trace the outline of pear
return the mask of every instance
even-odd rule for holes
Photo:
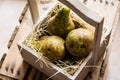
[[[49,36],[41,38],[38,42],[37,40],[37,44],[35,44],[37,49],[38,47],[39,49],[38,48],[39,52],[41,52],[43,56],[47,57],[50,61],[54,61],[59,60],[63,58],[65,54],[65,49],[64,45],[65,41],[60,37],[56,36]]]
[[[78,28],[79,29],[75,29],[70,32],[67,36],[65,44],[68,51],[71,55],[82,58],[87,56],[89,54],[93,47],[94,38],[94,34],[89,30],[88,29]]]
[[[48,20],[47,29],[47,31],[54,35],[57,35],[63,38],[65,38],[68,33],[75,28],[74,24],[70,17],[70,9],[68,7],[64,6],[62,6],[58,11],[56,14],[57,15],[55,15]]]
[[[32,48],[33,48],[37,51],[39,51],[42,45],[42,40],[44,40],[48,38],[48,36],[43,36],[38,39],[40,40],[31,40]]]
[[[39,37],[41,38],[39,39],[40,41],[43,40],[47,39],[49,36],[46,35],[46,36]]]

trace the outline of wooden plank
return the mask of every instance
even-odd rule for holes
[[[10,48],[15,37],[19,29],[19,26],[16,26],[15,29],[12,34],[7,46],[9,50],[9,48]]]
[[[89,73],[85,78],[85,80],[98,80],[100,76],[98,75],[100,75],[100,71],[102,64],[103,59],[101,58],[96,66],[92,66],[95,67],[94,71]],[[88,67],[89,67],[89,66],[88,65]]]
[[[28,80],[33,80],[35,75],[37,71],[35,68],[33,68],[28,78]]]
[[[28,8],[28,4],[26,4],[22,12],[20,17],[19,18],[19,22],[21,23],[24,17],[26,12],[27,12]]]
[[[116,28],[118,23],[118,21],[120,21],[119,19],[120,17],[119,13],[120,14],[118,11],[114,21],[112,32],[112,35],[111,33],[109,44],[106,50],[107,53],[106,54],[105,60],[106,58],[105,62],[105,64],[107,60],[108,61],[107,59],[109,59],[109,57],[111,50],[112,45],[115,33]],[[119,11],[120,11],[120,10],[119,9]]]
[[[24,76],[26,72],[28,65],[27,63],[23,62],[23,59],[20,54],[19,50],[17,46],[17,44],[20,39],[24,34],[26,31],[26,30],[29,31],[32,27],[33,23],[32,25],[32,20],[29,14],[30,14],[29,10],[28,10],[24,19],[20,27],[20,28],[15,37],[12,45],[11,46],[9,51],[5,59],[3,64],[2,65],[0,70],[0,74],[12,77],[16,79],[22,79]]]
[[[111,33],[110,40],[108,46],[106,50],[106,53],[103,59],[103,69],[105,70],[101,70],[101,74],[103,74],[105,75],[102,75],[102,79],[105,80],[106,80],[106,78],[108,70],[108,66],[109,58],[111,51],[112,45],[114,38],[117,25],[120,20],[120,16],[119,13],[120,15],[119,10],[118,8],[117,16],[115,18],[114,25],[113,23],[113,28]]]
[[[0,80],[15,80],[15,79],[2,75],[0,75]]]
[[[109,69],[109,61],[108,61],[106,66],[104,70],[104,73],[101,80],[107,80],[107,77]]]
[[[6,53],[4,53],[0,61],[0,69],[2,65],[6,56]]]
[[[100,58],[98,55],[98,52],[100,48],[100,44],[102,35],[103,23],[104,20],[102,20],[98,25],[98,29],[97,27],[95,31],[94,42],[93,54],[92,59],[93,57],[93,65],[97,65],[98,61]]]
[[[104,67],[103,68],[104,55],[99,55],[100,59],[101,60],[99,60],[97,65],[91,65],[96,68],[86,76],[85,80],[98,80],[100,78],[101,78],[101,71],[102,69],[104,71],[108,68]],[[108,43],[110,39],[111,34],[109,34],[106,38],[107,41],[108,39],[108,42],[102,44],[101,48],[100,46],[98,53],[99,52],[98,54],[102,54],[100,53],[105,54],[106,52],[106,48]],[[105,63],[108,64],[108,63],[109,62]],[[102,74],[103,75],[104,75],[104,73]],[[106,71],[106,73],[107,73],[107,72]],[[102,77],[103,77],[104,76],[102,76]],[[100,80],[101,80],[101,79],[100,79]]]
[[[29,5],[30,10],[33,22],[34,23],[36,23],[39,18],[39,12],[38,7],[36,1],[37,0],[27,0]]]
[[[34,80],[41,80],[39,79],[45,80],[41,78],[44,78],[42,77],[41,76],[42,73],[39,71],[37,71],[33,79]],[[43,75],[44,75],[44,74],[43,73]],[[46,75],[45,74],[45,76],[46,76]]]
[[[10,48],[15,37],[19,29],[19,26],[16,26],[15,29],[12,34],[7,46],[9,50],[9,48]],[[22,12],[20,17],[19,18],[19,22],[21,23],[24,17],[26,12],[28,9],[28,4],[26,4]]]
[[[101,80],[106,80],[108,78],[106,77],[108,72],[109,56],[111,52],[112,43],[114,38],[115,32],[117,25],[120,20],[119,21],[120,17],[119,13],[120,15],[119,10],[119,9],[118,7],[115,18],[112,25],[112,29],[110,37],[109,43],[106,50],[106,54],[104,54],[102,66],[100,74],[101,79],[100,77]]]

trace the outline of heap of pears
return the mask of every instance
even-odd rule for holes
[[[68,7],[64,6],[62,6],[55,15],[48,20],[47,29],[45,29],[53,35],[49,36],[45,36],[41,37],[38,41],[34,42],[35,47],[38,48],[39,52],[46,57],[51,61],[55,61],[58,60],[63,59],[63,58],[67,53],[65,52],[69,52],[72,56],[79,57],[85,57],[89,54],[93,47],[94,34],[90,31],[87,29],[81,28],[77,28],[76,30],[75,25],[70,16],[70,9]],[[40,51],[39,49],[40,47]]]

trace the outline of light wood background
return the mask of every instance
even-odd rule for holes
[[[7,46],[7,45],[12,33],[14,30],[17,24],[18,26],[19,22],[18,19],[21,14],[22,11],[27,1],[25,0],[0,0],[0,59],[2,55],[2,54],[7,52],[8,51]]]

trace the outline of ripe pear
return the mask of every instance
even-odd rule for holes
[[[87,56],[89,54],[93,47],[94,38],[94,34],[89,30],[88,29],[78,28],[79,29],[75,29],[70,32],[67,36],[65,44],[68,51],[71,55],[82,58],[83,57]]]
[[[41,45],[42,41],[43,40],[44,40],[48,38],[48,36],[42,36],[42,38],[41,36],[39,40],[31,40],[32,47],[35,48],[36,51],[39,51],[40,47],[41,49],[42,43]]]
[[[48,37],[43,37],[41,41],[41,38],[39,42],[38,40],[38,44],[36,45],[37,49],[39,47],[40,48],[39,52],[41,52],[43,56],[47,57],[50,61],[54,61],[59,60],[63,58],[65,54],[65,50],[64,43],[65,42],[61,37],[55,36],[46,36]]]
[[[47,29],[47,31],[54,35],[57,35],[63,38],[65,38],[68,33],[75,28],[74,24],[70,17],[70,9],[68,7],[64,6],[62,6],[58,11],[56,14],[57,15],[55,15],[48,20]]]

